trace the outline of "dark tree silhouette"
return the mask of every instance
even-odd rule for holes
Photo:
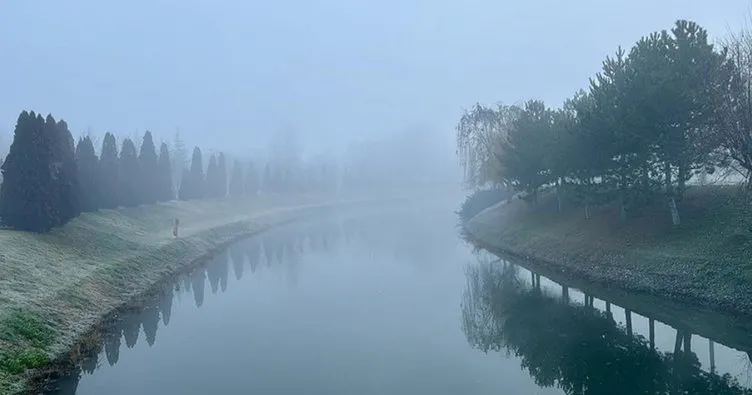
[[[206,274],[204,268],[197,268],[192,274],[191,278],[192,280],[192,288],[194,299],[195,304],[198,309],[203,305],[205,293],[205,282]]]
[[[159,199],[161,183],[158,162],[158,158],[152,135],[150,131],[146,131],[143,138],[138,159],[139,167],[138,177],[140,186],[138,195],[139,197],[139,203],[150,204],[155,204]]]
[[[235,243],[229,246],[229,255],[233,265],[233,271],[237,280],[241,280],[243,273],[243,269],[244,259],[242,247],[239,243]]]
[[[126,341],[126,346],[129,348],[133,348],[137,344],[140,331],[141,323],[138,312],[136,311],[131,311],[126,314],[122,317],[123,333],[124,337]]]
[[[173,185],[171,163],[170,155],[168,147],[166,143],[162,143],[160,147],[160,152],[158,164],[158,201],[165,202],[174,199]]]
[[[122,205],[126,207],[133,207],[137,206],[142,202],[140,190],[142,185],[140,168],[135,146],[132,140],[126,137],[123,141],[119,159],[119,178],[121,190]]]
[[[234,161],[232,172],[229,183],[229,193],[231,196],[238,197],[242,196],[244,187],[243,184],[243,179],[242,164],[237,160]]]
[[[209,162],[207,167],[204,194],[205,197],[217,197],[219,177],[218,167],[215,155],[212,154],[209,159]]]
[[[172,285],[168,284],[164,289],[161,295],[159,303],[159,308],[161,315],[163,324],[166,326],[169,325],[170,320],[171,316],[171,312],[173,303],[174,293]]]
[[[21,230],[36,231],[49,231],[58,221],[53,173],[52,152],[55,139],[53,134],[47,133],[44,119],[33,112],[23,111],[19,116],[15,129],[13,143],[2,167],[3,177],[3,182],[0,188],[0,215],[5,225]]]
[[[218,263],[218,271],[220,282],[220,288],[222,292],[226,292],[228,284],[229,268],[229,258],[227,250],[226,250],[220,254],[221,258]]]
[[[96,154],[94,146],[91,137],[87,136],[79,139],[76,149],[76,160],[79,179],[81,187],[81,207],[82,211],[90,212],[95,211],[99,208],[99,160]]]
[[[120,350],[122,333],[119,327],[107,332],[104,341],[104,346],[106,358],[110,366],[114,365],[118,362],[119,358],[119,352]]]
[[[185,170],[181,183],[179,196],[181,200],[199,199],[204,197],[204,185],[205,183],[201,150],[197,147],[195,147],[193,152],[190,170],[186,174]]]
[[[247,240],[243,245],[244,252],[248,259],[251,270],[251,273],[254,273],[258,265],[260,260],[261,248],[259,239],[254,237]]]
[[[121,187],[119,180],[119,157],[116,139],[109,131],[105,135],[103,140],[99,163],[99,184],[100,192],[99,199],[100,207],[112,209],[117,207],[122,204],[120,195]]]
[[[147,306],[141,313],[140,315],[147,343],[151,347],[155,343],[159,320],[160,318],[159,314],[159,310],[157,306]]]
[[[46,126],[55,136],[55,141],[53,153],[53,166],[56,171],[53,174],[55,182],[57,193],[55,206],[58,212],[57,225],[63,225],[80,214],[81,189],[75,157],[75,143],[66,122],[62,120],[56,123],[52,116],[48,115],[46,122]]]

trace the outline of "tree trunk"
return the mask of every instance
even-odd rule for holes
[[[556,192],[557,194],[557,212],[561,214],[562,208],[562,194],[561,189],[562,185],[561,181],[561,177],[560,176],[557,180]]]
[[[680,226],[680,219],[678,209],[676,202],[675,196],[673,192],[673,184],[671,170],[671,166],[667,160],[664,165],[666,194],[668,201],[669,208],[673,226]]]

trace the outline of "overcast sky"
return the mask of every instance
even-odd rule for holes
[[[134,0],[118,2],[86,0],[66,1],[0,0],[0,131],[6,146],[20,109],[31,109],[65,118],[76,135],[90,128],[93,134],[141,135],[147,127],[160,138],[171,140],[177,126],[187,142],[207,148],[236,150],[265,148],[268,135],[289,126],[298,130],[304,147],[317,151],[340,148],[344,142],[419,126],[430,128],[453,154],[454,126],[463,109],[477,102],[511,102],[538,97],[555,106],[587,83],[605,56],[652,31],[670,27],[678,17],[698,21],[714,38],[741,24],[750,9],[750,0],[699,1],[693,0],[568,1],[436,0],[293,0],[260,1]]]

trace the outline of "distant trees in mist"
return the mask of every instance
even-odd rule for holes
[[[20,230],[45,232],[62,225],[84,212],[143,205],[169,201],[177,197],[181,200],[209,198],[223,198],[229,194],[234,197],[250,197],[260,194],[332,193],[337,182],[307,175],[315,173],[312,169],[294,168],[283,163],[266,163],[264,174],[258,174],[255,164],[234,160],[229,178],[225,153],[211,154],[208,161],[208,168],[204,168],[202,151],[198,147],[194,149],[189,168],[182,168],[186,162],[184,144],[176,137],[173,159],[167,143],[161,143],[157,152],[152,132],[146,131],[138,148],[131,138],[121,140],[120,149],[114,135],[106,132],[98,157],[92,138],[86,135],[75,142],[65,121],[24,110],[18,117],[10,150],[2,162],[2,184],[0,188],[0,219],[4,226]],[[177,172],[175,166],[182,166]]]

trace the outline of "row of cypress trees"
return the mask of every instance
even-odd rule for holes
[[[23,111],[18,117],[10,150],[1,167],[3,179],[0,189],[0,219],[4,226],[25,231],[45,232],[64,224],[81,213],[120,207],[130,207],[172,200],[175,196],[170,151],[166,143],[162,143],[158,154],[150,131],[145,132],[139,149],[131,138],[123,138],[119,150],[115,135],[105,133],[99,157],[97,156],[93,140],[88,136],[80,138],[76,144],[64,120],[56,121],[50,114],[46,118],[32,111]],[[266,193],[297,193],[321,189],[332,172],[323,167],[320,175],[306,180],[283,166],[270,167],[267,163],[261,178],[253,165],[235,160],[229,180],[225,154],[211,155],[205,174],[200,147],[195,147],[190,168],[183,170],[176,197],[182,200],[223,197],[229,194],[238,197],[255,195],[262,191]]]
[[[2,166],[3,180],[0,190],[0,218],[5,226],[21,230],[45,232],[56,226],[62,225],[83,212],[95,211],[101,208],[131,207],[143,204],[152,204],[173,199],[169,151],[166,144],[162,144],[158,156],[150,131],[145,132],[139,153],[132,139],[124,139],[119,151],[114,134],[108,133],[104,137],[100,157],[97,157],[92,139],[88,136],[80,138],[76,144],[64,120],[57,121],[50,114],[46,118],[34,112],[23,111],[18,117],[13,142]]]

